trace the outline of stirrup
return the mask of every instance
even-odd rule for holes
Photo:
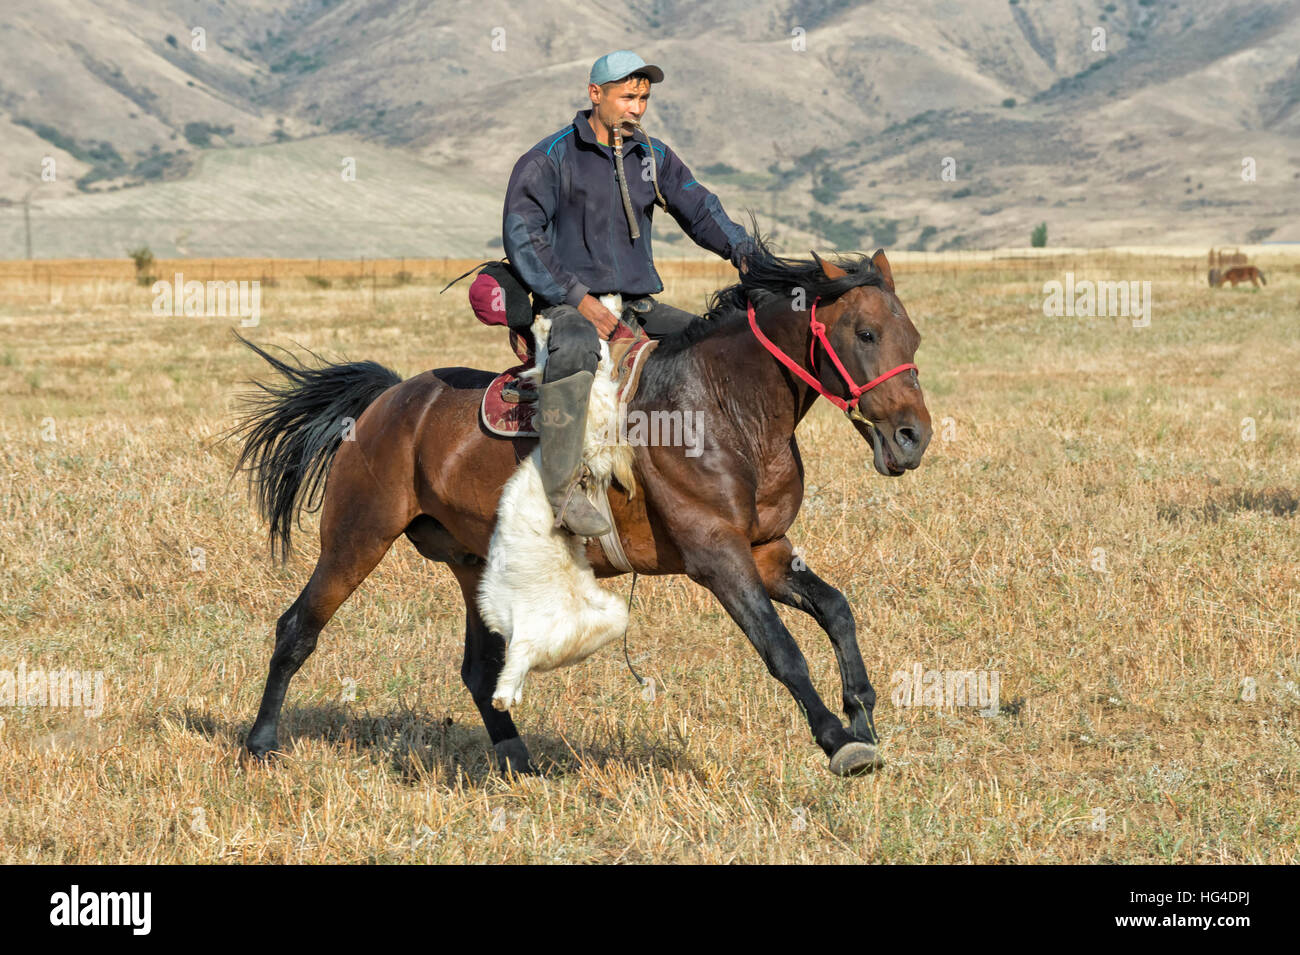
[[[584,465],[578,477],[570,483],[558,508],[552,503],[555,514],[552,530],[561,530],[585,539],[595,539],[609,532],[611,524],[596,506],[586,497],[585,491],[590,473],[589,469]],[[570,510],[570,506],[574,501],[575,493],[579,503],[585,505],[590,512],[589,516],[600,522],[604,526],[605,530],[595,530],[589,533],[580,532],[567,524],[565,519]]]
[[[553,524],[553,530],[565,529],[563,518],[573,498],[574,493],[581,487],[585,491],[586,481],[590,473],[588,467],[584,464],[579,473],[570,483],[562,501],[556,512]]]

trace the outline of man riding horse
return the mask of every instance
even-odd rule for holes
[[[738,265],[754,244],[744,229],[727,217],[717,197],[699,183],[678,156],[664,144],[639,130],[653,83],[663,82],[663,71],[625,49],[600,57],[592,67],[587,88],[592,109],[579,111],[569,126],[542,140],[517,161],[510,178],[504,206],[503,245],[515,272],[533,295],[533,308],[551,321],[539,408],[542,481],[559,524],[581,537],[599,537],[611,531],[605,519],[576,487],[582,475],[582,450],[589,392],[600,355],[600,340],[612,337],[621,320],[639,325],[652,339],[683,330],[696,316],[652,299],[664,287],[654,267],[650,232],[654,205],[663,206],[695,243]],[[633,166],[634,175],[627,176],[625,162]],[[632,141],[625,154],[623,138]]]
[[[662,336],[690,318],[649,298],[662,287],[651,260],[648,232],[656,198],[697,242],[739,264],[740,281],[712,295],[708,316],[647,355],[629,411],[708,415],[706,452],[694,457],[652,440],[633,447],[635,487],[605,494],[632,572],[655,575],[684,574],[711,592],[796,702],[833,773],[846,777],[884,765],[873,717],[875,702],[848,598],[797,557],[790,536],[805,493],[796,429],[820,398],[842,411],[869,448],[876,473],[895,479],[919,466],[933,433],[914,361],[921,337],[898,296],[885,250],[837,260],[784,258],[726,218],[716,198],[697,185],[679,159],[655,140],[636,140],[629,151],[648,174],[626,177],[617,168],[622,135],[644,111],[647,87],[663,75],[631,54],[617,53],[596,62],[590,94],[593,108],[520,159],[512,178],[505,216],[506,248],[552,322],[543,386],[542,462],[550,499],[573,532],[587,536],[601,531],[579,494],[565,507],[564,492],[578,477],[586,402],[602,337],[621,326],[595,296],[616,291],[630,298],[622,317]],[[242,421],[230,434],[244,437],[237,468],[247,469],[275,551],[289,555],[294,524],[305,507],[320,507],[320,558],[298,597],[280,616],[262,701],[246,744],[258,759],[280,750],[278,730],[287,688],[334,614],[402,535],[427,559],[445,565],[461,590],[466,612],[462,675],[504,772],[536,771],[506,702],[518,700],[518,681],[504,670],[516,635],[493,629],[484,618],[481,597],[504,487],[518,467],[520,447],[484,429],[480,412],[496,371],[442,366],[405,379],[374,361],[304,365],[242,340],[282,376],[276,384],[260,384]],[[842,720],[820,696],[799,645],[775,608],[776,602],[809,614],[830,637],[841,676]],[[585,554],[597,578],[624,572],[600,546],[587,545]],[[533,310],[516,295],[503,309],[512,329],[530,324]],[[345,441],[341,421],[355,426]]]

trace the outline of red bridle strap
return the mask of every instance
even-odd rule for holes
[[[894,376],[908,370],[918,370],[914,363],[902,364],[882,374],[864,385],[857,385],[826,338],[826,326],[816,318],[817,298],[813,304],[810,314],[810,329],[814,337],[810,345],[810,368],[816,368],[815,349],[819,340],[849,389],[851,398],[847,400],[839,397],[826,390],[812,373],[801,366],[763,334],[758,325],[752,302],[748,306],[748,320],[752,332],[763,347],[787,368],[820,395],[845,412],[856,411],[861,395]]]

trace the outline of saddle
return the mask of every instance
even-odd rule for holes
[[[539,433],[535,420],[538,408],[538,392],[532,377],[535,373],[531,338],[511,332],[511,345],[522,362],[497,375],[485,391],[480,408],[480,418],[485,428],[493,434],[506,438],[537,437]],[[645,336],[644,331],[639,328],[634,332],[621,324],[616,336],[609,344],[609,379],[618,383],[618,403],[629,404],[635,396],[646,359],[658,343]]]

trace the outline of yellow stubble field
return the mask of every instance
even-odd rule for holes
[[[1300,844],[1300,513],[1300,276],[1279,266],[1264,289],[1209,289],[1194,271],[1150,269],[1112,255],[1104,265],[1116,279],[1152,279],[1150,325],[1136,328],[1126,316],[1045,316],[1042,269],[899,263],[899,294],[925,338],[917,359],[936,433],[921,469],[893,482],[875,474],[868,449],[833,408],[819,404],[798,430],[809,487],[792,537],[809,566],[848,595],[875,687],[887,768],[863,779],[833,778],[793,702],[710,595],[683,578],[641,579],[629,637],[633,661],[658,687],[647,700],[613,645],[577,667],[531,677],[515,719],[546,777],[506,781],[492,771],[488,738],[459,675],[464,614],[453,578],[401,540],[331,622],[291,689],[280,734],[289,754],[268,767],[241,761],[279,617],[309,577],[319,543],[309,514],[288,565],[273,564],[242,478],[231,480],[235,448],[217,442],[262,363],[233,338],[239,318],[157,314],[127,262],[103,271],[79,262],[0,267],[0,674],[74,668],[104,677],[94,707],[5,704],[0,682],[0,861],[7,862],[1095,862],[1295,862]],[[507,366],[513,358],[501,334],[472,320],[461,288],[436,293],[470,263],[156,262],[154,275],[264,279],[254,340],[339,359],[375,359],[407,376],[437,365]],[[916,672],[996,674],[997,708],[903,704],[900,688]],[[710,263],[665,263],[665,301],[694,310],[735,274]],[[781,607],[824,698],[836,704],[840,685],[830,644],[809,617]]]

